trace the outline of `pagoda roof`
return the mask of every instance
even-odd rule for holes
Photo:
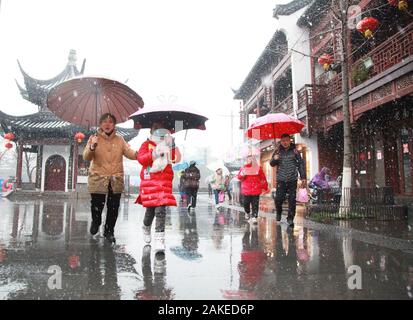
[[[21,116],[12,116],[0,111],[0,124],[2,129],[5,133],[12,132],[16,135],[17,140],[21,139],[24,140],[31,139],[35,140],[48,139],[73,139],[74,134],[77,132],[83,132],[86,136],[90,136],[96,132],[96,128],[85,129],[85,128],[62,120],[48,110],[42,110],[42,111],[32,114]],[[123,128],[116,125],[116,132],[127,141],[131,140],[139,134],[139,130],[131,128]]]
[[[30,76],[23,68],[18,60],[18,65],[23,76],[24,82],[24,86],[21,86],[16,79],[16,83],[23,98],[35,104],[41,108],[45,107],[48,93],[53,87],[69,79],[79,76],[83,75],[85,67],[86,59],[84,59],[80,72],[76,65],[77,58],[75,50],[70,50],[68,61],[66,65],[63,70],[56,76],[50,79],[46,80],[42,80],[36,79]]]

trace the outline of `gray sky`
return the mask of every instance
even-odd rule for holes
[[[272,17],[272,10],[277,2],[272,0],[211,0],[207,1],[193,0],[120,0],[116,1],[96,0],[2,0],[0,12],[0,87],[0,110],[15,115],[21,115],[35,112],[37,108],[21,98],[13,79],[23,82],[15,59],[19,59],[24,69],[32,76],[39,79],[47,79],[56,75],[64,68],[70,48],[77,51],[79,68],[83,58],[87,59],[85,74],[106,76],[122,81],[129,79],[127,84],[142,96],[146,106],[161,104],[159,96],[164,96],[164,100],[175,99],[177,104],[191,106],[208,116],[207,131],[189,130],[185,144],[187,152],[194,152],[197,147],[209,147],[214,156],[222,156],[230,146],[230,118],[220,115],[229,115],[232,107],[236,116],[239,106],[233,99],[231,88],[238,88],[275,31],[275,21]],[[241,141],[238,115],[234,120],[234,141]],[[137,147],[149,135],[144,129],[131,145]],[[182,133],[177,135],[178,144],[183,142]]]

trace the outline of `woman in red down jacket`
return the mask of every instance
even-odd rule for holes
[[[156,216],[155,236],[154,234],[155,246],[155,251],[164,251],[165,247],[165,224],[166,206],[177,206],[176,200],[172,193],[172,181],[174,176],[172,164],[180,161],[181,157],[179,150],[174,144],[174,140],[167,129],[164,129],[164,125],[158,121],[152,125],[150,138],[142,144],[138,152],[138,160],[142,166],[140,177],[141,181],[140,186],[140,192],[136,202],[146,207],[146,210],[143,222],[143,230],[144,240],[148,245],[151,241],[151,228],[153,220]]]
[[[248,220],[250,217],[251,207],[252,205],[252,221],[255,225],[257,223],[257,219],[259,208],[259,198],[261,194],[269,192],[267,180],[265,175],[261,167],[257,161],[252,155],[248,155],[246,163],[240,170],[238,174],[238,178],[241,182],[241,192],[244,197],[244,202],[245,218]]]

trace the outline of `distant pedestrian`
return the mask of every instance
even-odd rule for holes
[[[285,199],[287,192],[288,194],[288,211],[287,222],[290,226],[294,226],[294,219],[296,211],[296,194],[298,174],[299,173],[302,187],[306,187],[306,175],[305,164],[295,144],[291,142],[291,137],[287,134],[283,134],[281,138],[281,142],[279,146],[277,146],[272,156],[270,163],[271,166],[277,166],[277,183],[275,203],[276,207],[276,217],[277,221],[281,221],[282,209],[282,205]]]
[[[225,189],[229,199],[229,204],[232,204],[232,192],[231,175],[227,175],[226,174],[224,183],[225,185]]]
[[[265,175],[260,165],[253,155],[249,155],[246,160],[246,164],[241,168],[238,174],[238,178],[241,182],[241,192],[243,196],[244,202],[245,217],[248,221],[251,216],[251,206],[252,208],[252,222],[256,225],[258,215],[259,207],[259,203],[260,195],[263,193],[269,192],[267,180]]]
[[[222,206],[219,198],[221,192],[224,193],[225,189],[224,179],[223,174],[222,168],[218,168],[215,172],[215,173],[211,181],[211,185],[214,195],[215,204],[217,209],[218,209]]]
[[[199,182],[201,177],[199,169],[196,167],[196,163],[195,161],[191,161],[189,167],[185,170],[184,175],[185,177],[184,182],[184,186],[185,192],[187,195],[188,200],[188,204],[187,207],[188,211],[193,210],[196,208],[197,199],[197,195],[199,187]]]

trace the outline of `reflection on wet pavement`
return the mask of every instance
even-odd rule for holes
[[[141,226],[144,210],[130,201],[122,201],[116,231],[117,243],[114,247],[106,244],[100,236],[93,238],[87,233],[90,226],[89,200],[59,202],[51,200],[39,200],[15,202],[0,199],[0,299],[413,299],[413,255],[408,253],[367,243],[348,235],[338,237],[334,232],[303,227],[298,224],[292,229],[283,224],[278,224],[272,217],[261,217],[257,226],[246,223],[243,214],[233,208],[216,211],[207,195],[201,195],[196,213],[188,213],[185,208],[168,208],[166,224],[166,254],[155,254],[150,246],[145,246],[141,232]],[[361,268],[361,290],[351,290],[348,285],[353,273],[348,273],[349,268],[355,264]]]

